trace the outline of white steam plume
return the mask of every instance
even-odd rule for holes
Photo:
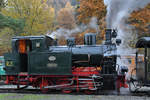
[[[125,21],[133,11],[140,9],[138,8],[142,8],[145,7],[149,2],[150,4],[150,0],[104,0],[104,2],[107,7],[107,28],[113,28],[118,26],[117,23],[118,25],[121,21]]]
[[[117,52],[118,54],[123,55],[129,55],[136,52],[135,51],[135,50],[131,48],[128,44],[131,42],[128,42],[136,38],[138,36],[133,35],[133,34],[132,30],[133,26],[127,24],[127,20],[132,12],[137,10],[141,8],[144,8],[149,2],[150,4],[150,0],[104,0],[104,2],[107,7],[107,17],[106,15],[107,28],[117,29],[118,31],[118,39],[119,37],[122,41],[122,44],[118,47]],[[123,62],[125,61],[121,58],[117,58],[117,64],[118,64],[122,66],[127,66],[129,65]],[[127,74],[126,78],[128,79],[131,76],[128,73]],[[129,61],[126,58],[127,62]]]
[[[97,18],[96,17],[92,17],[88,25],[82,24],[78,26],[73,29],[69,30],[69,29],[60,28],[57,30],[51,33],[47,33],[47,35],[53,38],[57,38],[58,39],[62,37],[63,36],[66,38],[70,37],[72,34],[75,34],[83,32],[87,29],[90,28],[95,29],[98,34],[99,32],[99,26],[97,24]]]
[[[118,48],[123,50],[119,50],[120,54],[125,53],[133,53],[133,49],[128,46],[129,42],[130,44],[129,40],[130,41],[137,37],[134,34],[133,36],[132,28],[134,28],[126,23],[126,22],[128,18],[132,12],[144,7],[149,3],[150,3],[150,0],[104,0],[104,2],[107,7],[107,15],[106,19],[107,23],[107,28],[111,28],[119,30],[118,31],[118,39],[119,37],[122,41],[122,43],[120,47]],[[125,49],[126,47],[126,51]]]

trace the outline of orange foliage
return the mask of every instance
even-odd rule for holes
[[[100,28],[99,26],[100,30],[100,35],[96,38],[99,38],[96,40],[104,39],[105,37],[106,24],[106,21],[104,16],[103,18],[99,20],[99,22]],[[98,41],[98,43],[101,43],[103,41]]]
[[[98,44],[102,42],[102,39],[104,39],[104,37],[106,26],[105,18],[106,14],[106,6],[104,4],[103,0],[79,0],[80,2],[80,7],[77,9],[78,15],[77,17],[78,23],[83,23],[88,24],[92,17],[96,17],[98,21],[98,23],[97,23],[99,26],[100,32],[98,36],[97,34],[97,40],[98,40],[97,42]],[[80,34],[85,34],[87,32],[92,32],[96,33],[97,32],[92,30],[94,29],[89,29],[84,32]]]
[[[131,15],[130,19],[129,17],[129,22],[138,30],[138,34],[140,37],[143,36],[150,36],[149,34],[150,32],[150,4],[148,4],[145,8],[141,9],[137,10],[139,11],[134,11]]]
[[[59,24],[59,27],[67,29],[71,29],[75,27],[75,19],[73,13],[73,8],[69,2],[68,2],[65,7],[66,8],[62,8],[58,13],[57,20]]]
[[[104,4],[103,0],[80,0],[80,6],[78,10],[77,11],[79,14],[77,18],[79,22],[86,23],[87,23],[91,20],[89,19],[93,17],[98,17],[96,18],[100,19],[104,17],[105,17],[106,13],[106,8]]]
[[[66,45],[66,38],[65,37],[61,37],[58,42],[59,45]]]

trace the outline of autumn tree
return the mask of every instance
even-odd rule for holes
[[[54,9],[55,7],[55,13],[57,13],[60,9],[65,7],[65,5],[68,0],[47,0],[47,3],[48,5],[53,7]]]
[[[100,31],[98,37],[97,35],[98,40],[102,40],[104,37],[105,31],[104,33],[106,26],[105,18],[106,14],[106,6],[104,4],[103,0],[79,0],[80,4],[80,5],[77,9],[77,19],[79,24],[82,23],[88,24],[90,21],[92,17],[96,17],[98,21],[97,23],[99,26]],[[89,29],[87,30],[85,31],[87,32],[94,32],[93,29]],[[98,41],[99,43],[102,41]],[[86,32],[82,33],[83,34]]]
[[[0,0],[0,11],[1,9],[1,8],[5,7],[6,1],[4,0]]]
[[[11,49],[11,40],[12,36],[14,36],[13,32],[14,34],[14,30],[8,27],[4,27],[4,28],[0,30],[0,55],[1,55],[5,52],[9,52],[7,51]]]
[[[55,8],[56,13],[61,9],[65,7],[66,3],[69,2],[74,5],[78,3],[77,2],[76,0],[47,0],[47,4],[53,7],[54,8]]]
[[[10,44],[12,36],[17,35],[16,33],[18,32],[22,32],[22,31],[24,27],[24,21],[20,19],[16,19],[6,16],[5,16],[0,13],[0,55],[4,52],[6,52],[8,48],[9,50],[11,45],[12,44]]]
[[[34,35],[45,34],[48,30],[52,30],[53,28],[53,20],[55,16],[54,9],[46,5],[47,0],[7,0],[8,4],[7,5],[2,11],[3,14],[7,16],[10,16],[14,18],[18,18],[26,20],[25,21],[24,34],[17,34],[20,35]]]
[[[92,17],[97,17],[99,20],[103,18],[104,16],[105,18],[106,12],[106,8],[104,4],[103,0],[79,0],[80,2],[80,7],[77,9],[78,15],[77,17],[79,22],[86,23],[88,23]]]
[[[138,10],[133,12],[130,17],[129,19],[129,23],[135,27],[135,30],[137,30],[138,34],[139,37],[146,36],[150,36],[150,4],[148,4],[145,8],[141,9]]]
[[[53,24],[55,16],[55,9],[47,5],[46,2],[48,0],[7,0],[7,5],[5,7],[1,7],[2,9],[1,8],[0,21],[0,53],[6,52],[7,49],[10,49],[11,38],[14,36],[19,35],[36,35],[45,34],[47,31],[52,30],[53,30],[54,25]],[[8,16],[10,17],[7,17]]]
[[[0,29],[2,29],[6,27],[8,27],[16,31],[21,31],[23,28],[23,20],[19,19],[14,19],[9,16],[5,16],[1,13],[0,14]],[[0,13],[1,11],[1,9],[5,7],[6,6],[6,2],[8,1],[5,0],[0,0]]]
[[[66,6],[64,7],[66,8],[62,8],[58,13],[57,20],[60,28],[70,29],[74,28],[76,24],[74,23],[76,23],[75,20],[73,13],[74,12],[73,8],[70,3],[71,2],[67,2]]]
[[[23,30],[24,26],[24,20],[20,19],[16,19],[12,18],[9,16],[4,16],[1,12],[0,14],[0,55],[1,55],[9,49],[10,49],[11,43],[11,41],[10,41],[13,35],[16,35],[13,33],[20,32]],[[6,5],[6,0],[0,0],[0,12]]]

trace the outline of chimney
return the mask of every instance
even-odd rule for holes
[[[106,32],[105,35],[105,44],[112,44],[111,38],[112,40],[111,32],[112,34],[112,29],[106,29],[105,32]]]

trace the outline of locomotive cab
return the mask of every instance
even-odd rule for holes
[[[12,38],[12,52],[10,53],[6,53],[4,56],[6,61],[5,62],[6,67],[5,68],[7,74],[13,74],[15,75],[22,72],[25,73],[23,72],[27,73],[28,72],[29,58],[28,60],[30,53],[38,51],[40,51],[48,49],[48,46],[53,44],[48,44],[51,43],[52,39],[49,38],[44,36],[22,36],[20,37],[16,37]]]

